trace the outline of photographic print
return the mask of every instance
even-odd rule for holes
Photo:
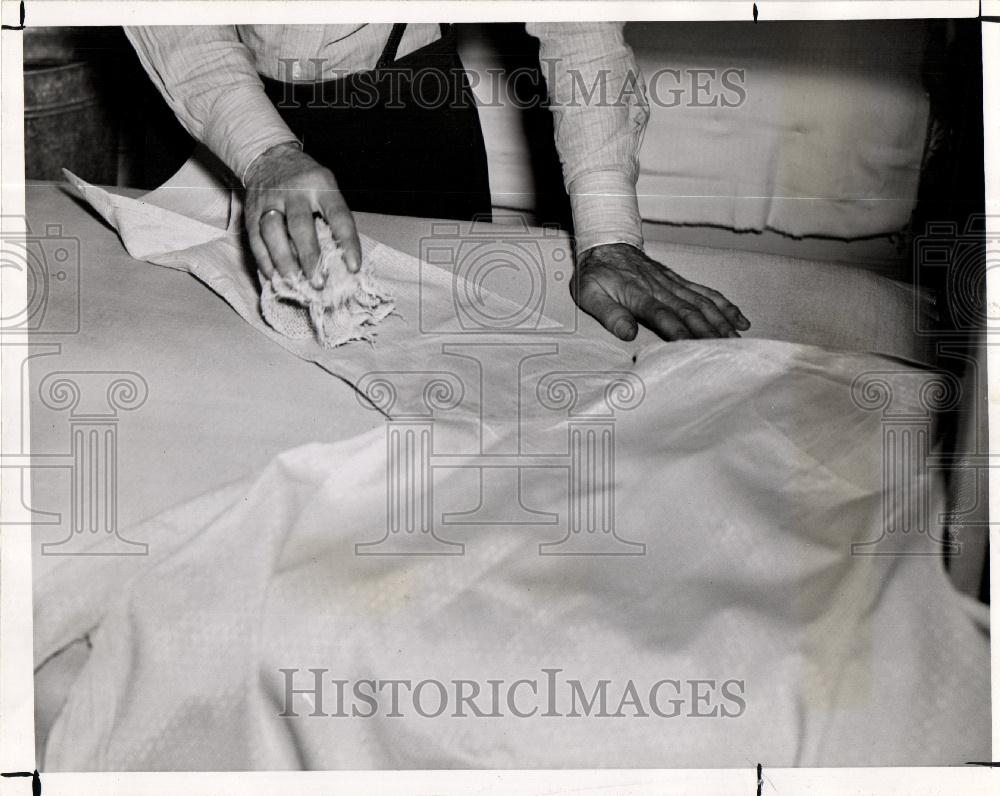
[[[999,246],[984,183],[984,25],[977,17],[768,20],[765,5],[737,21],[538,19],[354,20],[335,12],[259,25],[234,3],[231,18],[32,26],[14,32],[22,44],[24,215],[3,213],[4,270],[27,283],[25,299],[3,305],[4,403],[20,412],[4,429],[3,476],[19,516],[4,521],[4,537],[30,538],[35,778],[77,772],[741,770],[761,794],[767,769],[962,767],[991,761],[988,349],[987,272]]]

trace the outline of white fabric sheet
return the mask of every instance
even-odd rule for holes
[[[386,427],[331,445],[308,445],[280,455],[263,473],[131,530],[128,537],[151,545],[147,559],[69,558],[36,583],[36,657],[40,661],[88,631],[94,648],[49,739],[45,769],[186,769],[685,766],[955,764],[989,755],[989,646],[947,581],[936,544],[924,533],[897,536],[896,556],[851,555],[851,543],[878,539],[885,519],[909,516],[925,493],[934,511],[942,492],[932,472],[912,470],[908,490],[883,495],[883,416],[877,398],[888,395],[900,417],[920,417],[927,397],[921,372],[883,358],[769,341],[727,340],[651,346],[632,364],[613,345],[553,334],[489,336],[490,349],[441,347],[456,335],[415,333],[416,273],[423,299],[438,322],[453,310],[454,282],[397,252],[366,242],[366,250],[400,302],[403,318],[374,347],[353,343],[319,360],[367,394],[396,423],[433,421],[433,505],[428,514],[440,539],[463,546],[460,555],[359,555],[359,544],[407,538],[387,533],[387,484],[392,472]],[[331,679],[474,680],[540,679],[546,667],[591,689],[607,678],[612,714],[630,680],[644,696],[659,679],[742,681],[746,707],[738,717],[693,717],[690,697],[679,716],[570,717],[492,718],[404,715],[345,718],[313,716],[304,697],[292,703],[300,716],[284,717],[283,669],[323,668]],[[147,250],[137,218],[158,215],[81,185],[134,253],[196,272],[262,331],[235,237],[223,237],[227,255]],[[613,466],[607,486],[589,493],[581,534],[569,533],[571,423],[613,428]],[[579,543],[614,544],[600,529],[610,511],[619,537],[642,547],[643,555],[560,555]],[[279,341],[300,356],[322,351],[314,341]],[[516,460],[525,468],[513,483],[498,465]],[[479,524],[457,524],[479,506]],[[527,467],[525,455],[548,456]]]

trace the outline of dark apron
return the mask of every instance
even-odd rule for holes
[[[396,24],[375,69],[317,83],[286,83],[261,76],[266,92],[293,133],[303,144],[304,151],[333,172],[351,210],[386,214],[455,219],[490,218],[491,204],[485,146],[475,100],[456,48],[452,26],[442,26],[443,38],[398,60],[396,53],[405,25]]]

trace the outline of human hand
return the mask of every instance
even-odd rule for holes
[[[737,307],[717,291],[687,280],[628,244],[617,243],[597,246],[579,255],[570,292],[580,308],[594,317],[613,334],[623,340],[635,339],[640,322],[666,340],[699,338],[740,337],[739,332],[749,328],[750,324]]]
[[[361,262],[361,248],[353,217],[338,187],[333,174],[293,144],[280,144],[269,149],[254,162],[245,177],[246,193],[244,209],[245,222],[251,248],[259,268],[269,279],[276,269],[283,277],[291,277],[300,271],[311,280],[318,264],[320,251],[315,228],[314,213],[322,214],[344,254],[344,261],[350,273],[358,272]]]

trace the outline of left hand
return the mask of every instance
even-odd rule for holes
[[[580,308],[594,317],[613,334],[625,341],[635,339],[640,322],[666,340],[702,338],[739,337],[739,332],[749,328],[750,324],[737,307],[718,291],[687,280],[628,244],[615,243],[598,246],[587,250],[579,256],[570,292]]]

